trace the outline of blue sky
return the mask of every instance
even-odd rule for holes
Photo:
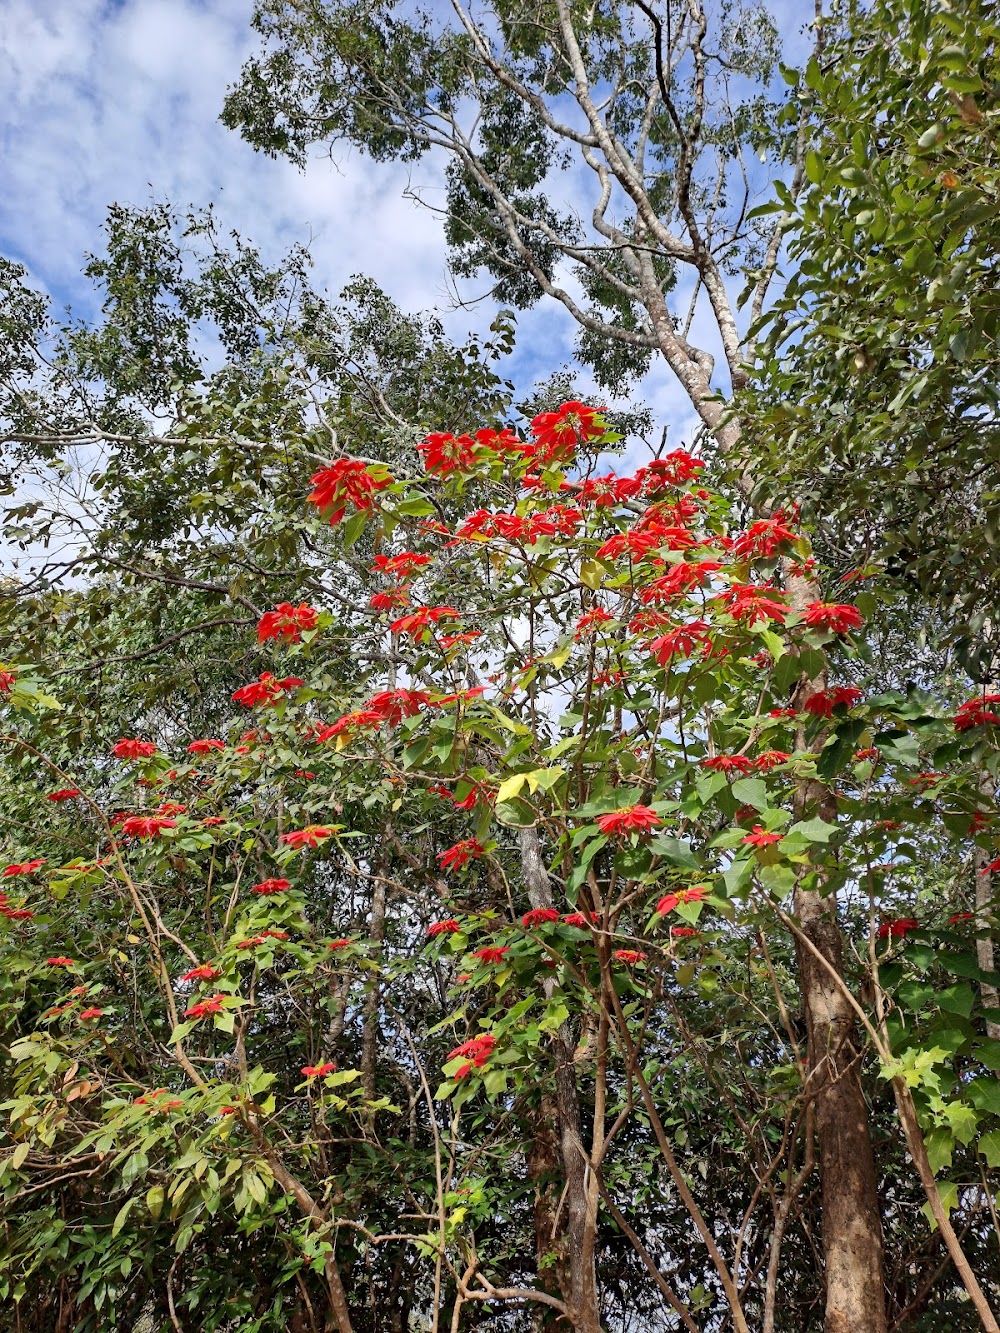
[[[330,157],[317,148],[305,172],[258,155],[217,121],[224,93],[257,43],[250,27],[250,0],[37,0],[6,0],[0,52],[7,74],[0,133],[7,187],[0,195],[0,251],[26,264],[34,282],[52,295],[58,308],[70,304],[82,315],[92,309],[92,290],[80,274],[86,251],[100,249],[100,224],[110,202],[139,205],[158,198],[182,207],[214,204],[223,227],[235,226],[272,258],[296,241],[310,242],[317,284],[335,292],[356,272],[371,275],[406,310],[438,310],[454,337],[488,324],[494,310],[488,301],[471,310],[454,309],[439,218],[403,196],[409,183],[433,199],[442,188],[442,162],[425,158],[408,171],[390,164],[373,164],[345,148]],[[568,316],[549,302],[519,316],[517,378],[542,378],[573,358],[574,327]],[[694,421],[688,404],[661,363],[642,388],[676,445],[689,436]],[[486,281],[465,285],[466,295],[479,294]]]

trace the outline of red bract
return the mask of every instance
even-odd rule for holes
[[[764,585],[734,585],[716,599],[726,608],[734,620],[752,625],[759,620],[768,621],[773,620],[783,625],[788,612],[788,606],[778,599],[784,595],[766,584]]]
[[[293,830],[280,836],[279,841],[284,844],[293,848],[300,849],[306,846],[314,848],[333,834],[334,829],[322,826],[310,825],[300,830]]]
[[[967,701],[960,706],[953,720],[955,730],[961,732],[982,725],[1000,725],[1000,716],[990,706],[1000,703],[1000,693],[987,693]]]
[[[486,964],[496,964],[501,962],[504,956],[509,950],[509,946],[487,946],[474,951],[471,956]]]
[[[734,554],[743,558],[758,556],[766,558],[772,557],[780,547],[796,540],[796,534],[787,525],[786,516],[782,510],[777,510],[770,518],[759,520],[750,525],[746,532],[737,537],[733,545]]]
[[[46,799],[52,802],[61,802],[75,798],[81,794],[80,789],[73,787],[58,790],[47,795]]]
[[[278,679],[271,673],[263,672],[257,682],[253,682],[234,692],[232,696],[233,700],[248,706],[267,705],[275,702],[288,692],[304,684],[302,679],[294,677]]]
[[[576,633],[575,637],[579,639],[585,633],[600,625],[613,621],[614,619],[607,611],[599,606],[580,616],[575,624]]]
[[[563,923],[572,927],[584,929],[595,922],[595,918],[593,914],[587,914],[579,911],[573,913],[567,914],[562,917]]]
[[[760,824],[755,824],[751,833],[744,836],[742,842],[748,845],[759,847],[765,847],[779,842],[783,839],[781,834],[765,831]]]
[[[467,631],[465,632],[439,636],[438,642],[440,647],[446,650],[460,643],[468,645],[481,636],[481,631]]]
[[[330,942],[327,946],[328,950],[333,951],[337,951],[349,946],[352,942],[350,939],[342,938]]]
[[[836,687],[831,690],[820,690],[811,695],[804,704],[804,711],[814,716],[828,719],[832,718],[834,709],[839,706],[850,708],[854,707],[862,698],[862,693],[859,689],[852,687]]]
[[[635,805],[630,807],[621,808],[611,813],[599,816],[596,822],[601,832],[609,836],[624,837],[633,832],[643,833],[660,826],[662,822],[659,816],[651,809],[643,805]]]
[[[159,837],[163,830],[176,828],[178,822],[174,819],[155,816],[132,816],[125,819],[121,824],[122,833],[128,837],[136,837],[140,839],[147,839]]]
[[[388,577],[406,579],[431,562],[433,556],[412,552],[405,551],[392,557],[381,554],[375,556],[372,572],[380,573]]]
[[[705,466],[704,462],[683,449],[677,449],[641,468],[637,476],[643,481],[643,489],[646,495],[655,495],[667,488],[681,485],[695,477]]]
[[[670,931],[671,937],[680,938],[691,938],[700,937],[701,932],[692,927],[672,926]]]
[[[290,887],[290,883],[287,879],[279,878],[268,878],[252,887],[251,892],[260,896],[269,896],[287,891]]]
[[[708,886],[701,885],[686,889],[682,889],[660,898],[657,904],[656,911],[657,915],[665,915],[675,910],[678,906],[691,902],[701,902],[709,892]]]
[[[0,672],[0,693],[10,693],[16,683],[16,673],[12,671],[4,670]]]
[[[225,995],[218,993],[191,1006],[184,1012],[184,1017],[199,1019],[210,1014],[221,1012]]]
[[[538,908],[530,911],[523,915],[521,923],[523,927],[530,929],[548,923],[559,921],[559,912],[553,908]]]
[[[701,765],[706,768],[721,772],[728,776],[733,773],[746,774],[754,770],[754,761],[747,756],[740,755],[728,756],[723,755],[701,760]]]
[[[414,716],[423,708],[430,704],[430,695],[423,691],[403,689],[380,692],[371,698],[365,706],[366,711],[375,713],[391,726],[396,726],[404,718]]]
[[[449,934],[458,933],[461,929],[460,923],[454,918],[431,923],[428,927],[426,935],[430,938]]]
[[[348,503],[359,511],[371,510],[374,494],[391,485],[395,479],[380,465],[370,466],[357,459],[340,459],[330,466],[315,473],[311,479],[313,490],[307,498],[326,515],[331,525],[336,525],[343,517]]]
[[[154,813],[159,816],[170,816],[187,813],[187,807],[182,803],[170,801],[166,801],[161,804]]]
[[[470,1039],[455,1048],[448,1053],[446,1058],[447,1062],[458,1058],[469,1058],[474,1067],[483,1067],[487,1063],[496,1046],[496,1038],[491,1034],[484,1035]]]
[[[588,406],[576,400],[563,403],[556,411],[537,414],[531,422],[530,429],[542,453],[536,456],[536,461],[543,467],[557,461],[566,461],[571,458],[577,445],[605,434],[606,426],[600,416],[601,409]]]
[[[446,476],[456,471],[467,471],[476,464],[476,442],[468,435],[455,436],[449,433],[434,432],[427,435],[417,447],[418,452],[422,455],[426,472],[433,475]]]
[[[318,728],[315,733],[316,743],[323,743],[336,736],[367,728],[377,728],[382,725],[384,719],[381,714],[371,709],[363,709],[346,714],[328,726]]]
[[[687,594],[693,589],[702,585],[710,574],[722,568],[720,562],[709,560],[689,563],[681,562],[672,566],[669,572],[654,579],[639,591],[639,600],[645,604],[670,601]]]
[[[868,747],[856,751],[854,755],[854,760],[858,762],[868,761],[873,762],[877,762],[879,755],[877,748]]]
[[[970,912],[960,912],[950,916],[948,920],[948,925],[954,925],[966,920],[974,919],[974,914]]]
[[[476,838],[468,838],[460,841],[437,856],[442,869],[461,868],[471,859],[480,859],[484,850]]]
[[[187,981],[196,980],[201,981],[208,981],[216,979],[221,975],[220,971],[210,964],[203,964],[195,967],[181,976],[180,981]]]
[[[67,967],[76,966],[75,961],[71,958],[63,956],[55,956],[46,959],[46,965],[54,967]]]
[[[303,631],[309,631],[316,628],[318,617],[316,609],[303,602],[297,607],[288,602],[281,602],[274,609],[264,614],[259,622],[257,631],[258,641],[262,643],[273,638],[282,638],[287,642],[299,642]]]
[[[336,1070],[336,1062],[325,1062],[319,1065],[308,1065],[301,1068],[301,1073],[307,1078],[322,1077]]]
[[[883,922],[876,928],[876,938],[881,939],[904,938],[908,932],[919,928],[919,922],[911,918],[895,918]]]
[[[979,873],[985,876],[1000,873],[1000,857],[988,863],[982,867]]]
[[[394,589],[373,594],[368,603],[373,609],[383,613],[387,613],[397,609],[401,609],[409,605],[409,589],[405,585]]]
[[[631,966],[643,961],[647,958],[647,954],[642,951],[631,949],[619,949],[614,951],[613,956],[615,960]]]
[[[648,646],[650,652],[660,667],[667,668],[672,658],[676,656],[691,657],[697,644],[708,645],[710,638],[710,628],[707,622],[700,620],[679,627],[651,641]]]
[[[188,747],[188,753],[200,755],[225,749],[225,743],[219,739],[199,739],[190,743]]]
[[[754,766],[758,771],[767,772],[776,767],[789,761],[792,756],[788,753],[777,750],[769,750],[761,753],[754,761]]]
[[[32,874],[46,863],[44,858],[39,858],[23,863],[12,863],[5,867],[0,873],[0,878],[11,878],[19,876]]]
[[[432,632],[433,627],[443,620],[458,620],[461,614],[455,607],[445,606],[421,607],[394,622],[390,627],[392,633],[407,634],[419,642]]]
[[[846,604],[825,603],[818,601],[810,604],[806,609],[803,622],[809,627],[824,629],[836,634],[845,634],[854,629],[860,628],[864,622],[863,617],[856,607]]]
[[[80,1021],[85,1022],[93,1020],[102,1016],[104,1011],[99,1007],[90,1007],[81,1011],[79,1015]]]
[[[156,743],[143,741],[136,739],[120,739],[113,747],[111,753],[116,757],[132,761],[153,756],[157,751]]]

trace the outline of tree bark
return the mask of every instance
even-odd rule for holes
[[[554,1252],[558,1255],[554,1270],[577,1333],[602,1333],[594,1248],[588,1241],[596,1223],[597,1194],[588,1189],[587,1159],[583,1147],[581,1119],[575,1069],[575,1043],[568,1023],[564,1023],[552,1039],[555,1061],[555,1096],[543,1095],[540,1112],[540,1136],[548,1136],[548,1143],[541,1149],[535,1166],[550,1170],[556,1145],[563,1185],[553,1212],[551,1192],[536,1194],[535,1220],[537,1252],[540,1256]],[[525,828],[520,833],[522,872],[532,908],[553,907],[552,891],[536,828]],[[544,988],[549,999],[554,983],[547,981]],[[544,1288],[546,1274],[539,1272],[540,1285]]]

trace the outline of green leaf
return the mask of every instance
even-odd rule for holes
[[[137,1200],[135,1195],[126,1201],[119,1210],[114,1220],[111,1231],[112,1238],[118,1235],[124,1226],[130,1212]]]
[[[732,782],[731,790],[734,797],[739,803],[749,805],[758,811],[765,811],[771,803],[766,782],[760,778],[744,777]]]

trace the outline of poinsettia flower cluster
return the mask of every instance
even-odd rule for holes
[[[264,614],[258,624],[257,636],[260,644],[278,637],[288,643],[301,642],[302,632],[316,629],[318,621],[318,611],[304,602],[295,607],[290,602],[281,602],[274,609]]]
[[[981,726],[1000,726],[1000,714],[995,710],[1000,704],[1000,693],[984,693],[967,701],[959,707],[952,722],[956,731],[963,732]]]
[[[232,696],[233,700],[250,707],[275,704],[291,692],[306,683],[301,679],[293,676],[279,679],[269,672],[260,673],[258,681],[249,683],[234,692]]]
[[[496,1037],[488,1033],[466,1041],[448,1053],[446,1060],[465,1059],[466,1063],[459,1067],[453,1076],[456,1080],[461,1080],[469,1074],[473,1068],[484,1068],[496,1048]]]
[[[315,473],[311,480],[313,489],[308,498],[323,514],[331,525],[339,524],[349,506],[358,511],[371,510],[376,493],[392,485],[395,479],[382,464],[369,464],[361,460],[350,458],[342,458]]]
[[[596,822],[602,834],[614,837],[624,837],[633,833],[644,834],[662,825],[662,820],[651,808],[637,803],[597,817]]]

